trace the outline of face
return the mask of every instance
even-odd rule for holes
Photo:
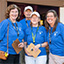
[[[32,12],[32,11],[28,9],[28,10],[25,11],[24,14],[26,18],[30,18],[30,16]]]
[[[51,12],[50,11],[47,15],[47,19],[46,19],[49,24],[54,24],[56,20],[56,17],[53,16],[55,15]]]
[[[11,19],[16,20],[16,19],[18,16],[18,10],[16,8],[11,10],[9,15]]]
[[[33,25],[34,23],[34,25],[38,24],[38,23],[40,20],[38,16],[34,15],[31,17],[31,21]]]

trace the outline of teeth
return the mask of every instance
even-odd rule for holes
[[[48,21],[51,22],[51,20]]]

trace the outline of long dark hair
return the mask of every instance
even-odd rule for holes
[[[56,17],[56,20],[54,25],[52,33],[53,32],[56,30],[57,25],[59,21],[58,16],[55,10],[49,10],[46,15],[46,19],[47,19],[47,14],[51,12],[55,15],[53,16]],[[48,32],[49,28],[50,24],[46,21],[48,20],[45,20],[45,27]]]

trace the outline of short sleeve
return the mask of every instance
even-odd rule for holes
[[[64,41],[64,25],[62,23],[60,26],[60,30],[63,41]]]

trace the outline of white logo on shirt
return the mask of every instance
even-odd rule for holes
[[[19,31],[21,31],[21,27],[19,27]]]
[[[41,32],[40,33],[41,35]]]
[[[55,32],[54,35],[55,37],[58,32]]]
[[[44,32],[42,31],[40,32],[38,33],[41,34]]]

